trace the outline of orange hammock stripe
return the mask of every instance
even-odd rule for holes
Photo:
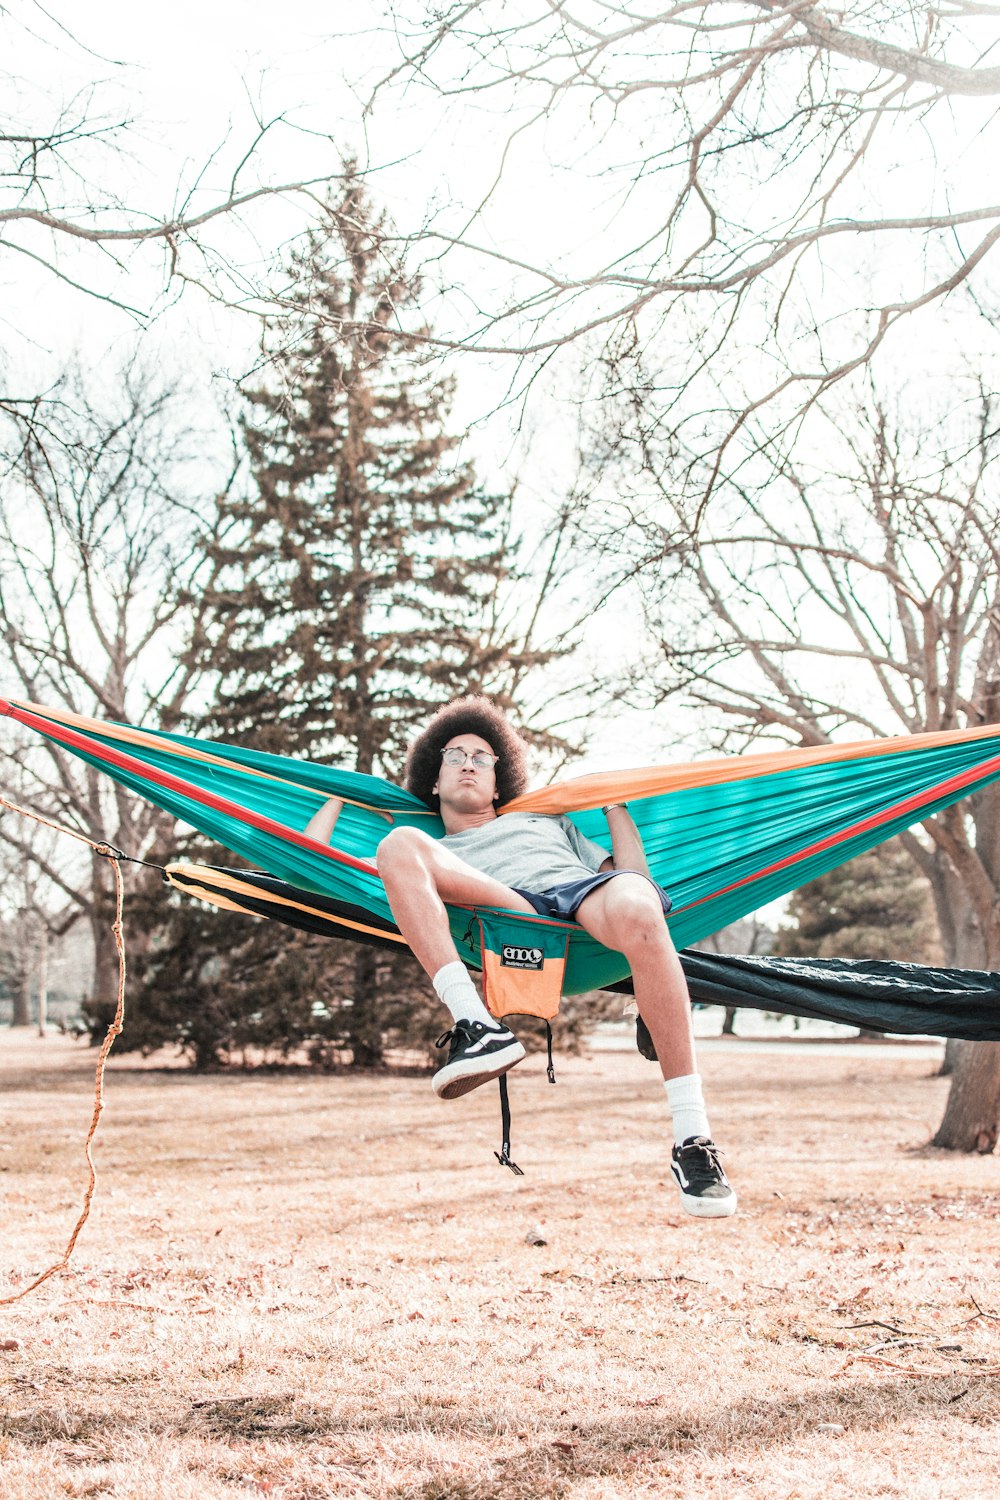
[[[801,770],[808,766],[861,759],[874,760],[882,757],[997,737],[998,727],[994,724],[965,730],[950,730],[884,739],[813,746],[696,761],[665,767],[647,767],[581,776],[523,794],[506,804],[502,810],[557,814],[590,809],[610,803],[663,795],[672,792],[747,780],[786,770]]]

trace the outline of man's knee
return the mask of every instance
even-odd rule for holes
[[[616,932],[623,941],[623,949],[635,944],[661,940],[668,935],[661,903],[657,893],[646,880],[637,880],[635,884],[629,881],[627,888],[622,880],[613,908],[612,919]]]
[[[433,855],[433,840],[419,829],[404,826],[391,830],[376,848],[376,866],[381,877],[403,868],[412,869],[414,864],[429,864]]]

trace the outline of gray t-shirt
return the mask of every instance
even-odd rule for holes
[[[441,844],[469,865],[509,886],[537,893],[558,885],[583,879],[595,873],[609,856],[608,852],[582,834],[568,818],[524,812],[507,814],[480,826],[442,838]]]

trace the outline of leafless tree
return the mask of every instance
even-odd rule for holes
[[[608,338],[670,348],[662,378],[643,398],[700,453],[698,505],[722,482],[749,426],[766,429],[765,453],[781,455],[780,434],[793,437],[803,410],[852,372],[868,364],[900,325],[939,306],[954,288],[971,281],[1000,238],[1000,199],[973,163],[986,158],[1000,89],[1000,68],[991,61],[1000,7],[966,0],[928,6],[908,0],[857,0],[832,8],[818,0],[678,0],[450,0],[430,12],[416,0],[389,0],[400,62],[373,92],[372,109],[440,106],[442,129],[457,111],[492,122],[476,200],[436,207],[417,235],[455,285],[472,284],[449,347],[517,353],[535,369],[566,343]],[[549,165],[553,194],[570,178],[588,206],[541,230],[534,221],[521,233],[509,222],[518,176],[538,181],[540,161]]]
[[[196,569],[205,565],[193,540],[214,506],[197,502],[214,477],[201,434],[180,427],[180,398],[134,366],[125,372],[113,417],[89,400],[83,376],[66,377],[45,414],[46,440],[14,431],[8,469],[0,484],[0,652],[7,695],[114,720],[174,728],[197,680],[194,668],[177,666],[181,636],[197,606]],[[173,821],[48,742],[15,733],[6,720],[4,790],[9,799],[52,817],[62,825],[140,856]],[[116,969],[108,922],[111,873],[105,860],[52,837],[8,811],[0,819],[0,840],[45,879],[44,899],[83,916],[93,929],[95,953],[94,995],[113,994]]]
[[[40,1035],[46,1034],[47,987],[49,940],[63,937],[81,916],[79,907],[59,898],[41,870],[39,860],[52,862],[60,857],[53,845],[57,835],[47,836],[41,829],[31,839],[32,854],[13,847],[0,837],[0,928],[2,932],[3,954],[0,970],[4,982],[11,995],[11,1025],[26,1026],[32,1022],[32,992],[37,1001],[37,1022]]]
[[[607,450],[593,452],[594,492],[580,501],[589,543],[614,554],[622,579],[631,574],[638,586],[655,651],[635,674],[634,693],[651,690],[655,699],[686,697],[716,726],[719,748],[750,746],[761,734],[804,745],[1000,722],[1000,513],[996,500],[1000,405],[980,386],[935,422],[916,406],[920,391],[907,390],[891,413],[869,387],[855,401],[815,410],[799,450],[810,455],[753,484],[752,469],[720,491],[697,536],[677,499],[671,475],[686,457],[668,445],[658,446],[624,397],[607,432]],[[993,787],[938,814],[902,837],[932,891],[946,963],[1000,969],[1000,789]],[[1000,1044],[982,1043],[963,1049],[948,1109],[935,1143],[963,1149],[993,1150],[1000,1127]],[[628,493],[623,475],[642,475]]]
[[[317,177],[273,180],[263,160],[280,135],[288,136],[290,146],[302,139],[282,116],[267,118],[246,90],[246,126],[235,123],[228,136],[198,162],[186,164],[176,179],[127,188],[144,145],[134,114],[142,88],[126,93],[127,68],[120,60],[102,56],[87,45],[84,18],[78,34],[39,5],[17,0],[0,11],[0,41],[13,45],[15,57],[27,38],[43,51],[50,85],[6,71],[3,76],[6,105],[0,120],[0,263],[12,280],[22,268],[40,275],[42,288],[58,285],[119,310],[143,326],[188,284],[210,296],[237,308],[267,299],[268,258],[255,234],[255,212],[279,197],[300,203],[303,227],[315,209],[314,194],[339,175],[339,159],[330,143],[330,170]],[[43,435],[48,394],[24,388],[8,372],[0,385],[0,413]],[[29,309],[38,293],[22,296],[20,311],[7,302],[8,326],[30,341],[35,337]],[[74,90],[60,73],[77,74],[81,60],[94,79]],[[313,152],[324,144],[311,137]]]

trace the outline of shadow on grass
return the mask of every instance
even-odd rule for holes
[[[936,1425],[953,1411],[963,1421],[996,1422],[1000,1408],[992,1383],[985,1376],[957,1372],[945,1375],[880,1382],[852,1389],[833,1384],[801,1398],[767,1400],[751,1399],[714,1407],[707,1398],[692,1406],[675,1405],[673,1410],[621,1412],[613,1419],[598,1423],[554,1424],[543,1440],[525,1439],[519,1452],[509,1453],[510,1436],[497,1434],[498,1455],[491,1459],[481,1421],[464,1422],[454,1413],[423,1413],[415,1423],[382,1424],[382,1431],[417,1427],[468,1445],[468,1463],[444,1463],[436,1472],[388,1487],[384,1494],[394,1500],[555,1500],[575,1492],[583,1480],[618,1481],[624,1490],[645,1475],[655,1484],[656,1469],[687,1454],[754,1467],[772,1450],[814,1435],[820,1443],[830,1439],[818,1430],[822,1424],[837,1423],[845,1429],[835,1440],[844,1443],[852,1434],[884,1432],[930,1412]]]
[[[468,1448],[468,1467],[449,1462],[414,1485],[402,1485],[385,1493],[423,1500],[525,1500],[540,1494],[557,1496],[570,1481],[637,1474],[637,1466],[656,1465],[687,1452],[738,1461],[758,1458],[767,1450],[823,1433],[820,1424],[839,1423],[845,1434],[884,1431],[933,1410],[936,1424],[952,1413],[964,1423],[995,1423],[1000,1416],[1000,1393],[986,1376],[960,1369],[949,1373],[847,1386],[833,1383],[801,1397],[745,1400],[716,1406],[706,1397],[693,1402],[665,1404],[659,1411],[624,1409],[605,1421],[572,1423],[568,1412],[550,1425],[544,1437],[515,1436],[506,1428],[496,1432],[471,1397],[468,1409],[436,1408],[433,1398],[406,1411],[345,1410],[303,1401],[295,1395],[247,1395],[175,1402],[155,1413],[148,1404],[134,1406],[126,1397],[113,1410],[99,1409],[91,1401],[67,1401],[68,1409],[44,1405],[0,1412],[0,1437],[35,1448],[65,1437],[95,1445],[111,1443],[124,1427],[174,1435],[221,1439],[231,1444],[265,1442],[295,1448],[318,1442],[347,1444],[355,1455],[389,1437],[433,1436]],[[522,1444],[511,1454],[512,1441]]]

